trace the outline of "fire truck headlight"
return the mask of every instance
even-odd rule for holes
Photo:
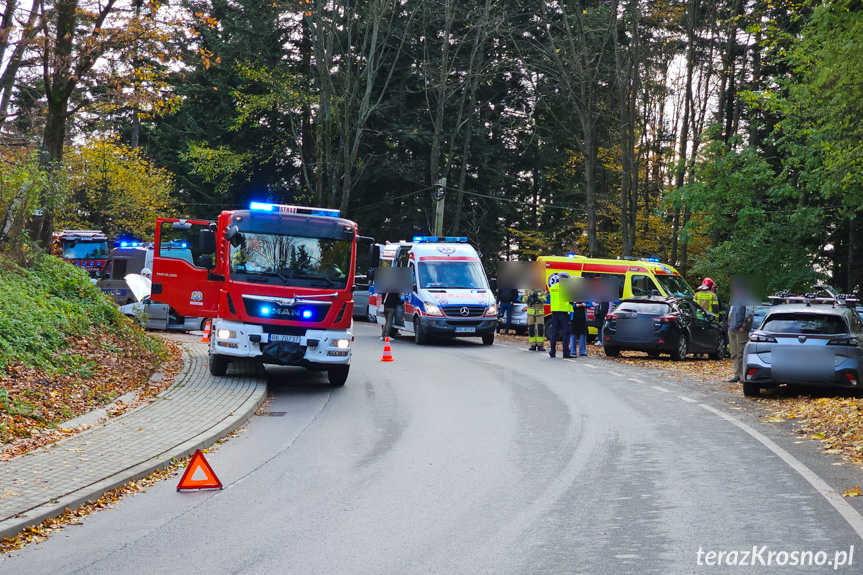
[[[342,349],[346,349],[350,347],[350,340],[348,339],[334,339],[336,340],[332,340],[332,345],[335,347]]]
[[[231,330],[219,329],[217,332],[217,337],[220,339],[232,339],[236,338],[236,332]]]

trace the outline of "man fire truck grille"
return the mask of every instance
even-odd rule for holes
[[[291,305],[281,305],[277,302],[272,302],[244,297],[243,302],[248,315],[252,317],[279,320],[298,321],[316,323],[324,320],[331,307],[331,303],[318,303],[298,301]]]

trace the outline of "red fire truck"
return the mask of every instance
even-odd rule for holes
[[[353,291],[357,238],[357,223],[341,218],[338,210],[302,207],[253,202],[248,210],[223,211],[216,222],[161,218],[157,220],[153,269],[152,301],[168,304],[173,312],[186,317],[197,316],[213,318],[208,367],[213,375],[225,375],[229,363],[251,360],[269,364],[298,366],[327,371],[330,384],[342,386],[347,379],[351,360]]]
[[[108,239],[105,234],[97,230],[66,230],[52,234],[52,245],[53,253],[70,263],[84,269],[95,283],[100,276],[109,256]]]

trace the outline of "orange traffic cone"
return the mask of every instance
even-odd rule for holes
[[[204,343],[210,343],[211,324],[210,320],[207,320],[205,326],[202,339],[201,342]]]
[[[383,356],[381,360],[383,362],[393,362],[394,360],[391,352],[390,339],[389,337],[386,337],[384,350],[383,352]]]

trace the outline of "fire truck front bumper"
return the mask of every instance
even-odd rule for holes
[[[313,367],[321,367],[350,364],[353,336],[351,330],[307,329],[303,334],[288,335],[265,333],[263,326],[216,319],[211,337],[211,353],[237,358],[245,358],[256,359],[268,364]]]

